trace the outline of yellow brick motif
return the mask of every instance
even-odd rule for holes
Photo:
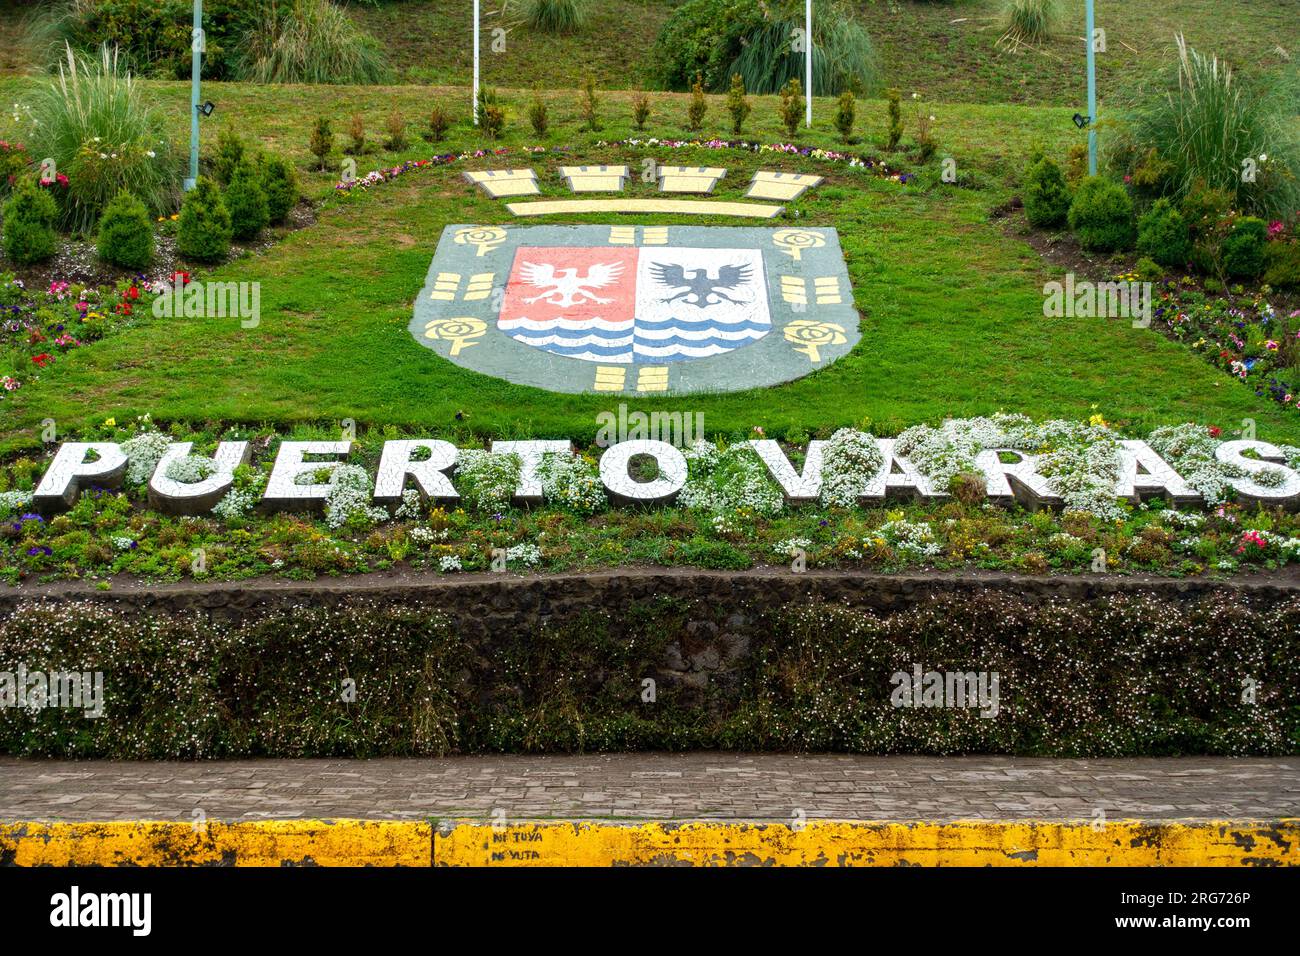
[[[805,280],[800,277],[783,275],[780,277],[782,297],[789,304],[802,306],[807,304],[807,293]]]
[[[440,272],[435,280],[434,287],[430,294],[430,299],[444,301],[453,301],[456,296],[461,278],[459,274]]]
[[[473,274],[469,280],[464,297],[465,300],[480,300],[488,298],[491,294],[495,273],[488,273]]]
[[[594,391],[623,391],[627,369],[619,366],[597,366],[595,373]]]
[[[841,304],[842,300],[837,277],[832,276],[814,278],[814,293],[818,305]]]
[[[639,370],[637,385],[637,392],[653,392],[668,391],[668,367],[644,367]]]

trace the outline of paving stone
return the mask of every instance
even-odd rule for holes
[[[434,759],[217,761],[194,764],[41,761],[0,758],[0,820],[188,819],[196,807],[212,819],[335,817],[418,819],[470,814],[485,817],[498,808],[514,819],[574,816],[585,818],[692,819],[706,815],[726,819],[787,821],[799,810],[809,819],[929,820],[972,819],[1091,819],[1098,808],[1110,819],[1209,819],[1300,815],[1300,758],[1260,759],[1202,758],[1103,760],[757,755],[705,753],[583,756],[501,756]]]

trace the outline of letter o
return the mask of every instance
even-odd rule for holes
[[[601,457],[599,467],[601,479],[607,490],[614,498],[637,503],[666,503],[676,496],[685,484],[687,476],[687,462],[681,451],[667,442],[656,440],[632,440],[612,445]],[[631,459],[638,455],[647,455],[655,459],[659,470],[659,476],[649,482],[638,482],[631,478],[628,470]]]

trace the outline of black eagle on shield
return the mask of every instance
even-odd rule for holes
[[[720,266],[717,279],[710,278],[707,269],[687,269],[680,265],[668,263],[654,263],[650,268],[655,279],[666,287],[680,290],[660,301],[667,303],[679,300],[703,310],[722,301],[743,305],[746,300],[739,300],[727,294],[749,282],[752,270],[748,264]]]

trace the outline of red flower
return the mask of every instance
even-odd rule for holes
[[[131,300],[135,300],[139,298],[140,293],[138,287],[132,285],[129,289],[124,292],[124,297]]]
[[[1210,437],[1217,439],[1219,438],[1222,432],[1221,428],[1214,426],[1209,426],[1208,430]]]
[[[174,272],[171,276],[171,282],[174,286],[179,281],[181,285],[187,285],[190,281],[190,274],[187,272]]]
[[[41,353],[32,357],[32,361],[40,367],[44,368],[54,358],[48,353]]]

